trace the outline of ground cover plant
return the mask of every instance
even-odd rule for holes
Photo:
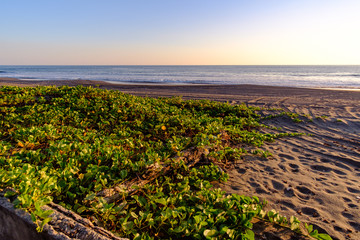
[[[288,221],[276,213],[271,212],[267,214],[262,210],[264,205],[257,197],[250,197],[233,194],[229,195],[219,189],[213,189],[213,181],[226,181],[227,175],[224,170],[233,161],[240,159],[245,154],[269,154],[258,149],[265,141],[271,141],[279,137],[297,135],[293,133],[266,133],[260,130],[268,127],[260,122],[264,117],[256,113],[261,109],[205,100],[183,100],[179,97],[169,98],[146,98],[90,87],[64,87],[27,88],[13,87],[0,87],[0,187],[16,206],[28,211],[41,230],[45,224],[51,220],[49,211],[41,210],[43,205],[54,202],[74,211],[120,236],[136,239],[177,239],[183,237],[190,239],[254,239],[251,220],[255,217],[266,219],[297,229],[298,220],[293,218]],[[315,232],[309,227],[314,236],[328,238]]]

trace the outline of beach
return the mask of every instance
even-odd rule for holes
[[[278,108],[301,115],[302,122],[295,122],[286,117],[264,120],[264,124],[275,127],[281,127],[283,131],[306,133],[302,136],[280,138],[273,142],[266,143],[262,148],[270,152],[271,156],[266,158],[250,155],[235,163],[227,171],[229,175],[228,183],[218,184],[225,192],[258,197],[268,201],[267,210],[275,209],[285,216],[295,216],[304,222],[309,222],[321,232],[326,232],[335,239],[360,239],[360,121],[360,91],[297,88],[250,85],[217,85],[181,84],[177,85],[141,84],[114,84],[101,81],[80,80],[32,81],[27,81],[11,78],[0,78],[0,86],[7,85],[24,87],[31,86],[66,85],[73,86],[80,85],[97,87],[105,89],[118,90],[122,92],[141,96],[156,97],[181,96],[185,99],[207,99],[251,106],[270,108]],[[266,109],[259,112],[266,115]]]

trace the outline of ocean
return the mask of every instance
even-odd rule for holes
[[[249,66],[238,65],[232,66],[214,65],[198,66],[139,66],[111,66],[107,65],[87,66],[56,66],[52,65],[46,66],[36,66],[0,65],[0,77],[12,77],[27,80],[72,80],[76,79],[99,80],[120,83],[150,83],[173,84],[249,84],[274,86],[330,88],[360,88],[360,65],[343,65],[327,66],[323,65],[315,66]]]

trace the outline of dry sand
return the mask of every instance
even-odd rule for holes
[[[267,210],[276,209],[286,216],[294,215],[302,221],[311,223],[321,231],[326,232],[336,239],[360,239],[360,91],[353,91],[329,90],[243,85],[146,85],[110,84],[105,82],[80,80],[74,81],[24,81],[8,78],[0,80],[0,85],[34,86],[39,85],[97,85],[101,88],[112,89],[143,96],[168,96],[181,95],[185,99],[208,99],[238,103],[244,103],[248,105],[283,109],[291,112],[309,116],[314,121],[308,122],[296,123],[284,117],[268,120],[264,123],[290,131],[308,133],[312,136],[289,137],[280,139],[275,142],[266,144],[263,148],[271,152],[272,156],[265,158],[249,156],[229,170],[230,180],[220,186],[228,192],[249,195],[255,195],[268,201]]]

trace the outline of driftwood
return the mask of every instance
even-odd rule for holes
[[[111,203],[116,201],[122,198],[122,193],[126,192],[128,196],[137,193],[139,188],[153,181],[159,177],[168,175],[172,170],[169,164],[163,165],[156,163],[148,167],[148,169],[144,175],[146,179],[134,179],[130,181],[126,181],[123,183],[108,189],[105,189],[96,194],[99,197],[103,197],[107,203]],[[202,161],[206,161],[206,157],[209,152],[207,148],[197,148],[193,147],[188,149],[181,152],[180,155],[173,158],[173,161],[176,162],[183,160],[186,165],[190,168],[197,164],[198,162]]]

